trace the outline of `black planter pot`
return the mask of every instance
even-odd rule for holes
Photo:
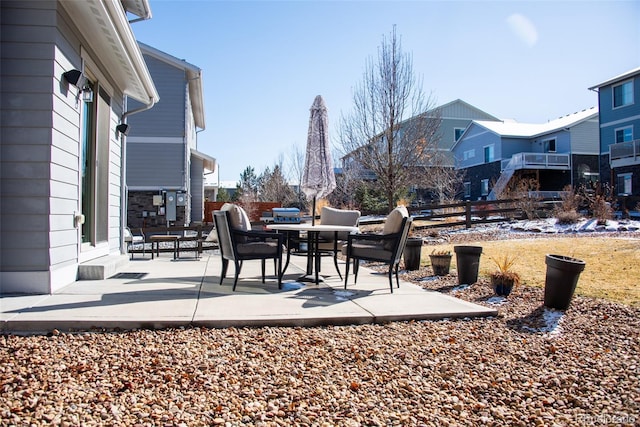
[[[482,251],[482,247],[476,246],[454,246],[454,251],[456,254],[456,261],[458,277],[458,284],[472,284],[477,282],[480,258]]]
[[[405,266],[405,270],[418,270],[420,267],[421,249],[423,242],[422,238],[408,238],[406,242],[403,254]]]
[[[452,255],[440,254],[442,255],[435,255],[431,254],[433,255],[429,255],[432,269],[433,269],[434,275],[439,276],[445,276],[449,274]]]
[[[497,296],[508,296],[511,292],[514,286],[515,282],[512,280],[497,280],[492,277],[491,280],[491,284]]]
[[[569,306],[577,284],[580,274],[584,269],[586,265],[584,261],[570,257],[559,255],[547,254],[545,261],[547,266],[545,284],[544,305],[550,308],[561,310],[566,310]]]

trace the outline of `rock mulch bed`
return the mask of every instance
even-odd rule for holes
[[[477,303],[497,305],[500,315],[494,318],[394,323],[374,325],[308,328],[179,329],[67,334],[55,333],[48,336],[0,336],[0,425],[135,425],[139,426],[270,425],[347,426],[371,425],[462,426],[503,426],[640,425],[640,310],[605,301],[576,297],[565,313],[542,308],[543,290],[521,286],[505,300],[492,297],[492,291],[483,283],[458,288],[456,276],[421,281],[429,272],[424,269],[404,276],[427,288]]]

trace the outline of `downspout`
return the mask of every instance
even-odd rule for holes
[[[120,228],[123,232],[127,226],[128,204],[128,189],[126,183],[126,135],[120,133],[121,143],[121,178],[120,176],[121,190],[120,197],[122,201],[120,217],[121,221]],[[123,113],[121,117],[121,123],[126,124],[126,118],[131,115],[151,109],[155,104],[154,98],[150,98],[149,103],[139,108]],[[121,254],[126,254],[126,242],[121,237],[120,242],[120,248]],[[126,109],[127,97],[123,96],[123,104]]]

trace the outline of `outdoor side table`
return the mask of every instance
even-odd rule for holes
[[[177,257],[177,250],[178,240],[180,236],[176,235],[151,235],[150,239],[152,246],[152,252],[151,250],[152,259],[154,259],[154,247],[155,249],[155,253],[159,258],[159,246],[161,242],[173,242],[173,258],[176,259]]]

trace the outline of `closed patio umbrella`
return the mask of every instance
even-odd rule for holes
[[[335,177],[329,143],[328,128],[328,120],[327,109],[321,95],[317,95],[310,109],[310,116],[304,170],[301,186],[303,191],[308,198],[312,198],[312,224],[315,224],[315,211],[317,199],[324,197],[331,193],[336,187]]]

